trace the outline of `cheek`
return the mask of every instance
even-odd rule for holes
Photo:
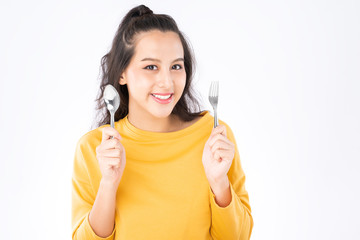
[[[137,95],[140,93],[142,93],[148,89],[150,81],[148,80],[148,76],[145,75],[147,74],[142,73],[139,71],[129,71],[127,75],[128,79],[127,83],[128,87],[129,93],[133,95]]]
[[[186,73],[182,74],[181,73],[181,77],[180,75],[177,81],[176,80],[178,90],[179,90],[183,91],[185,87],[186,83]]]

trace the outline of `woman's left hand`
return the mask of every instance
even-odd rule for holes
[[[204,147],[202,159],[203,164],[207,178],[209,182],[212,187],[219,183],[219,184],[228,181],[227,174],[229,170],[233,160],[235,153],[235,145],[227,138],[226,129],[225,125],[219,125],[213,129],[209,138]]]

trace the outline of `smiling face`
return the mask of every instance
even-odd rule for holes
[[[135,39],[135,49],[134,54],[128,66],[121,76],[119,83],[122,85],[127,84],[129,95],[129,117],[139,119],[157,119],[169,117],[176,104],[182,96],[186,81],[186,74],[184,66],[184,53],[181,41],[177,33],[171,32],[163,32],[156,30],[139,33]]]

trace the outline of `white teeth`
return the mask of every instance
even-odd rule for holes
[[[162,99],[163,100],[168,99],[171,97],[171,93],[170,95],[165,95],[165,96],[153,94],[151,94],[157,98]]]

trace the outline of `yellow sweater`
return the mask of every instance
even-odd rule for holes
[[[250,239],[253,223],[249,201],[248,194],[245,188],[245,176],[241,166],[237,146],[235,150],[235,156],[228,174],[232,197],[231,202],[227,207],[223,208],[217,205],[204,171],[202,163],[202,155],[204,146],[209,137],[213,127],[213,118],[209,112],[205,111],[202,118],[192,125],[179,131],[167,133],[159,133],[140,130],[133,126],[126,117],[116,122],[115,127],[122,137],[121,142],[126,150],[126,166],[120,183],[117,192],[115,219],[115,228],[111,236],[107,238],[102,238],[96,235],[89,224],[88,216],[95,199],[101,178],[101,174],[96,156],[95,148],[101,143],[102,134],[101,130],[105,125],[90,131],[80,138],[76,148],[72,181],[72,235],[73,239],[89,240],[93,239],[146,240],[203,240],[211,239],[236,240]],[[226,125],[228,138],[236,145],[234,136],[230,128],[221,120],[219,124]]]

